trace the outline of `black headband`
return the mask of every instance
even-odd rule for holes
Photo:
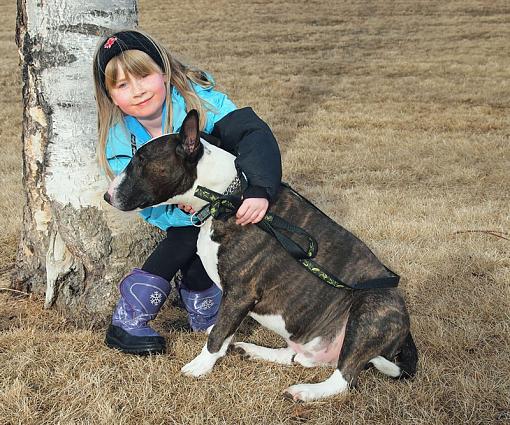
[[[107,93],[105,79],[105,69],[110,60],[124,51],[129,50],[139,50],[144,52],[149,55],[160,68],[165,72],[165,70],[162,57],[154,42],[144,35],[136,31],[121,31],[112,35],[102,43],[97,54],[96,69],[100,85],[106,95]]]

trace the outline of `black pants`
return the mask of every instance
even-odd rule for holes
[[[200,291],[210,288],[213,284],[206,272],[199,257],[196,253],[196,245],[199,231],[199,227],[189,226],[184,227],[176,227],[168,229],[166,238],[161,241],[153,252],[147,259],[142,267],[142,270],[161,277],[169,281],[173,278],[176,272],[180,269],[182,272],[186,282],[186,286],[191,290]]]

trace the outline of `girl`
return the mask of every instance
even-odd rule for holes
[[[236,156],[236,166],[242,178],[243,202],[236,215],[236,222],[241,225],[260,222],[267,210],[270,200],[275,196],[281,180],[281,161],[277,143],[269,127],[249,108],[238,109],[226,95],[214,90],[214,81],[209,74],[182,64],[150,36],[139,31],[128,30],[115,33],[100,42],[94,57],[94,78],[98,117],[99,138],[98,151],[99,162],[110,179],[125,168],[136,150],[151,139],[166,133],[178,132],[187,112],[193,108],[199,111],[201,130],[221,140],[221,146]],[[192,226],[189,213],[194,213],[188,205],[150,207],[140,211],[141,216],[148,222],[167,232],[167,237],[159,244],[140,269],[134,269],[123,278],[119,286],[121,297],[114,310],[111,324],[106,332],[106,344],[123,352],[142,355],[165,352],[165,340],[146,323],[154,319],[170,292],[169,282],[180,268],[182,276],[178,283],[178,291],[188,314],[188,320],[193,330],[204,330],[214,324],[221,299],[221,292],[208,276],[196,252],[196,244],[199,228]]]

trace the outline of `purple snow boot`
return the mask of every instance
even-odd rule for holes
[[[107,331],[105,342],[110,348],[115,348],[126,353],[141,355],[156,354],[164,353],[166,349],[165,339],[154,330],[148,326],[147,322],[154,319],[168,296],[171,287],[168,281],[163,278],[135,268],[132,272],[125,276],[119,286],[121,297],[113,311],[112,322]]]
[[[208,289],[201,291],[194,291],[187,288],[182,277],[181,279],[176,279],[177,288],[184,306],[188,313],[188,321],[193,331],[205,331],[211,326],[215,324],[222,297],[222,291],[214,284]]]

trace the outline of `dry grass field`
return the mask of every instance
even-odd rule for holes
[[[290,1],[144,1],[139,2],[140,26],[156,36],[187,61],[210,71],[220,86],[241,106],[251,105],[271,125],[282,147],[285,180],[366,242],[388,266],[402,275],[401,288],[407,299],[420,358],[418,376],[411,382],[396,382],[372,370],[362,372],[357,390],[319,402],[294,404],[280,395],[289,384],[319,381],[330,375],[331,369],[288,367],[246,361],[232,354],[225,357],[209,376],[198,381],[180,376],[179,369],[200,351],[206,336],[183,331],[184,312],[168,305],[154,325],[168,338],[169,355],[137,359],[111,351],[103,345],[104,329],[71,322],[55,310],[42,310],[42,301],[34,297],[14,299],[8,291],[0,291],[0,424],[428,424],[510,424],[510,3],[506,1]],[[0,287],[8,286],[21,225],[21,87],[17,51],[14,41],[15,2],[0,0],[0,70],[1,104]],[[279,338],[249,322],[237,338],[266,345],[281,345]]]

